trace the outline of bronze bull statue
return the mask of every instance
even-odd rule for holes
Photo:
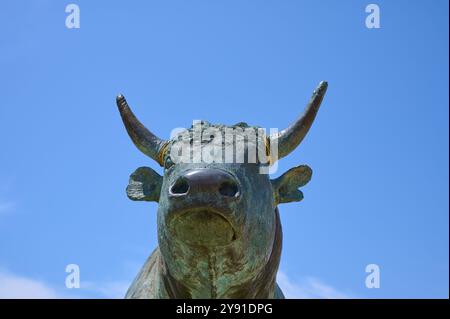
[[[266,135],[259,128],[240,123],[232,126],[214,125],[202,121],[168,140],[160,139],[143,126],[135,116],[122,95],[117,96],[117,104],[127,131],[133,142],[141,151],[164,167],[163,177],[149,167],[140,167],[130,177],[127,194],[132,201],[158,201],[158,246],[146,262],[126,294],[126,298],[285,298],[275,280],[281,256],[282,234],[278,204],[303,200],[303,194],[298,188],[308,183],[313,172],[305,165],[294,167],[272,181],[268,174],[261,173],[261,168],[268,167],[294,150],[305,137],[315,118],[327,88],[327,82],[321,82],[314,92],[304,112],[292,125],[278,133]],[[185,145],[193,146],[194,150],[188,152],[190,161],[181,160],[178,156]],[[223,159],[228,155],[224,151],[229,145],[234,152],[231,162]],[[258,141],[263,141],[263,146],[245,134],[253,130]],[[224,138],[221,133],[233,131],[231,139]],[[251,149],[258,149],[258,159],[252,154]],[[277,157],[272,154],[273,145],[277,146]],[[246,140],[243,146],[237,146],[237,140]],[[200,140],[194,137],[199,132]]]

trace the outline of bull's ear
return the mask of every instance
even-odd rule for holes
[[[135,201],[153,201],[158,202],[160,195],[162,183],[162,177],[157,172],[152,169],[148,167],[139,167],[135,172],[131,174],[128,185],[126,190],[128,198]]]
[[[277,204],[281,203],[285,203],[297,201],[301,201],[303,198],[303,194],[298,188],[305,185],[310,181],[312,174],[311,168],[306,165],[300,165],[289,170],[279,177],[271,181],[275,192],[275,197]]]

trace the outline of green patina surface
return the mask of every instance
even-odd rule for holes
[[[197,132],[195,126],[167,141],[159,140],[142,126],[128,108],[125,100],[119,97],[118,104],[128,132],[136,145],[145,153],[159,162],[165,168],[162,176],[149,167],[138,168],[130,177],[127,194],[131,200],[158,202],[158,247],[149,258],[128,291],[126,298],[284,298],[275,281],[281,254],[282,234],[277,204],[303,200],[303,193],[297,189],[307,184],[311,178],[312,170],[306,165],[296,166],[272,181],[267,174],[261,174],[261,166],[268,166],[263,162],[248,162],[249,149],[267,150],[249,141],[238,147],[235,139],[227,140],[217,136],[233,129],[236,138],[244,138],[245,133],[238,128],[258,129],[242,122],[232,126],[218,125],[201,122],[201,134],[210,138],[203,138],[195,152],[208,152],[209,159],[195,162],[181,163],[174,159],[174,149],[179,150],[179,145],[192,145]],[[291,126],[276,136],[280,144],[280,154],[285,156],[300,143],[312,122],[325,92],[322,84],[314,93],[305,114]],[[225,150],[232,144],[236,153],[246,154],[244,163],[224,163]],[[284,136],[283,132],[294,132],[297,136]],[[272,144],[275,138],[263,137]],[[309,116],[309,123],[300,122]]]

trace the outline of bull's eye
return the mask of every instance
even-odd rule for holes
[[[171,160],[170,156],[168,156],[165,161],[164,165],[165,169],[168,169],[174,165],[173,161]]]
[[[170,191],[173,194],[186,194],[188,191],[189,190],[189,186],[188,181],[184,178],[179,178],[171,188]]]
[[[239,196],[239,192],[238,187],[234,182],[230,182],[229,181],[225,182],[220,186],[219,191],[221,195],[229,197],[235,197]]]

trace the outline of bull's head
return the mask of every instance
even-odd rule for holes
[[[281,227],[277,208],[277,204],[303,200],[303,193],[297,189],[310,181],[312,171],[308,166],[302,165],[291,169],[275,180],[270,180],[267,174],[261,174],[261,166],[272,164],[278,159],[286,156],[296,148],[304,138],[312,124],[327,88],[327,82],[321,82],[315,91],[304,112],[290,127],[274,135],[262,136],[261,131],[242,122],[233,126],[214,125],[204,122],[195,124],[189,129],[168,140],[160,139],[143,126],[132,112],[123,96],[116,97],[119,110],[128,133],[135,145],[144,153],[164,167],[163,177],[149,167],[138,168],[131,176],[127,191],[128,197],[133,200],[158,202],[158,239],[166,273],[165,286],[167,290],[177,291],[177,297],[272,297],[276,294],[275,279],[281,252]],[[230,161],[224,160],[224,149],[248,133],[248,129],[255,129],[258,141],[264,140],[268,162],[250,160],[249,150],[254,146],[248,137],[244,147],[233,147],[235,154]],[[192,162],[175,160],[180,145],[192,145],[196,143],[195,134],[201,132],[200,141],[189,158],[195,157],[195,152],[207,153],[208,161],[201,156]],[[268,151],[271,145],[278,145],[278,158],[274,158]],[[234,138],[226,140],[220,133],[233,130]],[[244,161],[236,161],[240,153],[246,154]]]

